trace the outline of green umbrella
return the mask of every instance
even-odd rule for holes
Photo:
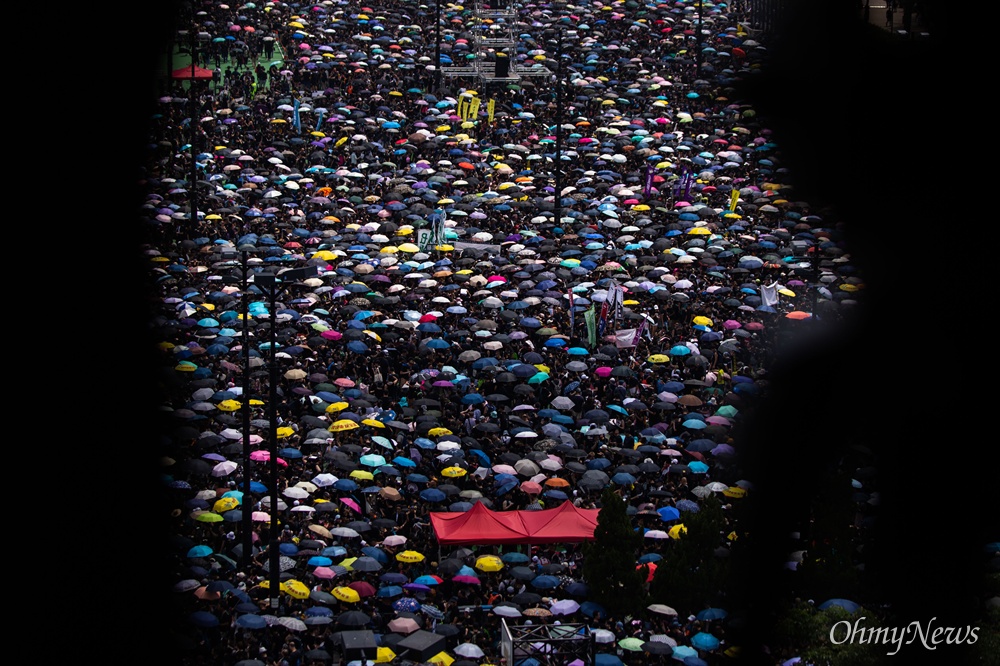
[[[618,641],[618,644],[621,648],[632,651],[642,651],[642,646],[644,642],[640,639],[635,637],[628,637]]]

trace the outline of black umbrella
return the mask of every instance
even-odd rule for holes
[[[370,616],[360,611],[353,610],[344,612],[337,616],[336,621],[338,625],[350,627],[361,627],[367,625],[371,620]]]

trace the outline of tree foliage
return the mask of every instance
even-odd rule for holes
[[[594,535],[594,541],[584,544],[583,575],[590,589],[593,599],[606,608],[610,615],[621,618],[627,615],[637,615],[644,609],[646,596],[644,585],[646,569],[636,570],[636,558],[644,537],[634,530],[626,509],[626,502],[609,488],[602,495],[602,505]]]

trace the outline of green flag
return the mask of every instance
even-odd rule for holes
[[[592,305],[584,314],[584,316],[587,328],[588,341],[590,348],[595,348],[597,340],[596,327],[596,315],[594,306]]]

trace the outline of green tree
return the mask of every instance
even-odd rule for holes
[[[646,593],[644,588],[646,569],[636,570],[636,558],[643,541],[642,534],[635,531],[626,510],[626,502],[609,488],[602,495],[600,511],[593,541],[584,544],[583,576],[589,587],[594,600],[606,608],[611,615],[620,618],[626,615],[639,615],[645,606]]]
[[[852,622],[859,617],[865,616],[863,627],[876,629],[882,625],[873,612],[862,609],[853,615],[839,606],[833,606],[823,611],[804,601],[796,600],[781,614],[775,626],[775,635],[781,637],[782,644],[774,646],[776,653],[785,657],[800,656],[803,664],[821,664],[825,666],[877,666],[886,662],[886,652],[893,649],[893,645],[884,645],[873,642],[854,642],[838,637],[839,644],[830,639],[831,627],[842,621]]]
[[[703,501],[699,512],[685,515],[683,522],[687,532],[682,530],[677,540],[671,542],[663,560],[659,561],[650,589],[650,597],[653,603],[661,603],[671,606],[683,617],[713,605],[724,591],[729,573],[729,561],[716,555],[715,550],[724,543],[729,527],[720,501],[713,494]]]

